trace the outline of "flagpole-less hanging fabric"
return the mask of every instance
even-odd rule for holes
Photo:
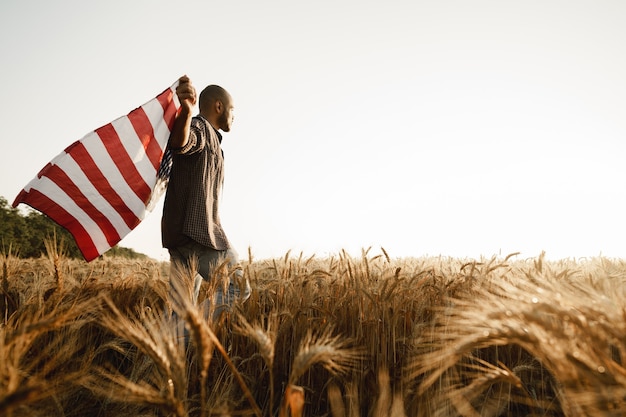
[[[86,260],[91,261],[115,245],[141,222],[148,211],[152,209],[166,188],[171,158],[163,158],[171,129],[180,105],[175,92],[177,82],[152,100],[110,123],[97,129],[71,145],[46,165],[20,192],[13,203],[13,207],[24,203],[48,216],[71,233]]]

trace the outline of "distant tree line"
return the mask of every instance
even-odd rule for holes
[[[23,258],[35,258],[46,254],[45,240],[56,239],[57,246],[63,249],[64,255],[70,258],[82,258],[82,254],[78,248],[73,237],[68,231],[40,212],[30,209],[24,215],[16,208],[11,207],[7,200],[0,196],[0,252],[6,254],[10,251],[14,255]],[[116,246],[107,251],[107,255],[118,256],[131,259],[148,257],[146,255],[136,252],[132,249]]]

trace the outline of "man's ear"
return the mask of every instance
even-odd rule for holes
[[[218,114],[221,114],[223,110],[223,104],[221,100],[216,100],[215,103],[215,109]]]

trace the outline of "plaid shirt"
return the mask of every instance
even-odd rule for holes
[[[206,119],[199,115],[192,119],[188,143],[181,149],[172,149],[172,166],[164,203],[162,222],[162,243],[165,248],[173,248],[188,243],[190,239],[205,246],[220,250],[227,250],[230,246],[220,222],[218,211],[219,201],[224,178],[224,161],[220,133],[213,129]]]

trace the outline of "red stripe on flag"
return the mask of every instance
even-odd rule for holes
[[[164,113],[163,118],[167,125],[169,130],[171,131],[178,110],[175,103],[173,99],[173,91],[169,88],[156,97],[159,102],[164,109]]]
[[[18,195],[16,197],[12,204],[12,207],[15,208],[22,202],[26,203],[26,201],[28,197],[28,194],[23,188]]]
[[[91,261],[100,255],[89,234],[83,226],[67,211],[45,195],[35,189],[31,189],[21,201],[38,210],[69,231],[73,235],[78,247],[86,260]]]
[[[143,203],[147,203],[151,194],[151,188],[143,179],[138,171],[136,166],[128,154],[112,124],[108,124],[94,131],[98,135],[119,171],[127,183]]]
[[[68,195],[98,226],[102,231],[111,247],[118,243],[121,239],[117,231],[108,218],[99,210],[95,207],[92,203],[76,185],[73,181],[59,166],[48,164],[49,165],[44,175],[52,181]]]
[[[152,125],[143,108],[139,107],[131,112],[128,117],[144,148],[145,152],[156,171],[158,171],[162,154],[162,150],[155,137]]]
[[[76,142],[65,150],[76,162],[95,188],[97,189],[101,196],[104,196],[111,205],[119,214],[127,225],[131,230],[139,224],[141,220],[137,217],[124,201],[111,186],[110,183],[103,174],[86,149],[82,142]]]

